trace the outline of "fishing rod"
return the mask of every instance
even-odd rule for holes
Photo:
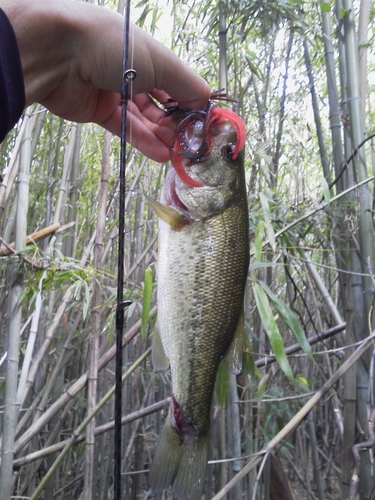
[[[115,373],[115,394],[114,451],[114,500],[121,500],[121,457],[122,442],[121,429],[122,407],[122,371],[123,367],[122,350],[122,339],[124,324],[124,311],[126,307],[130,305],[131,301],[124,301],[123,293],[124,285],[124,261],[125,215],[126,167],[126,131],[127,127],[126,123],[127,115],[128,89],[129,84],[135,79],[136,75],[135,69],[129,68],[128,56],[129,50],[130,0],[126,0],[124,22],[124,40],[121,95],[121,146],[120,150],[119,195],[118,266],[117,291],[116,326],[116,350]]]

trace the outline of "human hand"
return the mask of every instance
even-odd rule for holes
[[[122,71],[124,19],[121,15],[109,9],[84,2],[65,0],[51,0],[47,3],[43,0],[0,0],[0,7],[4,10],[13,26],[18,42],[25,83],[26,105],[39,101],[52,112],[64,118],[79,122],[96,122],[119,136],[121,129],[121,110],[120,95]],[[169,157],[169,144],[175,125],[172,118],[164,118],[165,112],[158,107],[152,97],[159,101],[166,101],[170,96],[179,103],[180,107],[199,109],[204,107],[210,95],[210,91],[206,82],[186,65],[172,52],[136,26],[131,25],[129,56],[130,65],[137,71],[128,105],[127,139],[144,154],[157,161],[167,161]],[[130,59],[133,53],[134,62]]]

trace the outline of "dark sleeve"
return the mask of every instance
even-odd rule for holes
[[[20,117],[25,106],[25,94],[23,76],[21,62],[16,37],[10,22],[2,9],[0,9],[0,143],[3,141],[6,135],[13,127]]]

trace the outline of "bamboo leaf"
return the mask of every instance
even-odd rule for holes
[[[324,2],[323,4],[322,2],[320,6],[322,11],[326,13],[329,12],[330,12],[330,3]]]
[[[293,376],[292,371],[286,356],[282,338],[270,306],[268,298],[266,294],[260,285],[254,282],[253,289],[258,310],[264,327],[270,342],[271,347],[278,363],[280,367],[289,379],[293,380]]]
[[[325,200],[328,206],[330,204],[331,196],[331,195],[328,184],[325,178],[323,176],[322,181],[323,195]]]
[[[257,391],[256,396],[258,400],[261,400],[265,392],[267,387],[267,383],[269,379],[269,375],[268,373],[264,375],[260,381],[259,384]]]
[[[249,271],[252,271],[258,269],[263,269],[272,267],[273,268],[277,266],[284,265],[274,262],[254,262],[249,265]]]
[[[142,312],[141,325],[141,336],[144,341],[146,339],[150,308],[151,306],[151,301],[153,284],[152,277],[152,272],[151,268],[147,268],[145,271],[144,281],[143,300]]]
[[[305,392],[308,392],[310,389],[308,380],[302,374],[298,374],[296,378],[296,382],[299,387]]]
[[[268,237],[269,242],[273,250],[275,250],[276,246],[275,237],[274,231],[271,222],[271,214],[270,209],[269,202],[266,196],[261,192],[259,195],[263,211],[265,224],[266,226]]]
[[[252,381],[254,381],[255,380],[257,376],[261,378],[261,374],[258,368],[256,367],[254,357],[251,353],[247,352],[243,352],[243,372],[245,375],[249,375]]]
[[[88,285],[85,280],[84,283],[84,288],[85,292],[83,302],[83,320],[85,320],[86,319],[89,308],[91,296],[90,298],[90,290]]]
[[[262,253],[263,252],[262,247],[263,240],[264,226],[263,222],[261,222],[257,225],[254,243],[256,261],[261,261]]]
[[[277,311],[284,322],[292,332],[297,341],[308,356],[311,361],[313,358],[311,347],[299,322],[297,317],[289,307],[272,292],[269,288],[264,282],[260,282],[260,284]]]

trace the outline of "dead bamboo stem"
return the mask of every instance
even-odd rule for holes
[[[261,461],[284,439],[297,427],[313,408],[334,385],[347,371],[353,365],[357,362],[367,349],[374,344],[375,332],[373,332],[354,352],[333,375],[296,414],[278,434],[260,451],[258,455],[251,459],[235,477],[222,488],[211,500],[220,500]]]
[[[29,245],[42,239],[43,239],[52,234],[61,228],[61,223],[56,223],[33,233],[26,238],[26,245]],[[1,244],[0,248],[0,256],[6,256],[11,254],[15,247],[15,243],[14,242],[6,246]]]

